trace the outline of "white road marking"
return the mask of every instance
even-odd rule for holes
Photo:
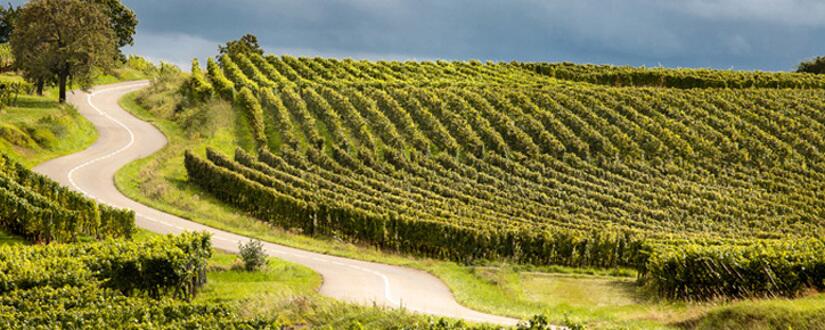
[[[287,256],[305,260],[313,260],[326,264],[349,268],[378,277],[383,281],[384,300],[390,306],[404,308],[404,300],[393,298],[389,276],[379,271],[356,265],[368,263],[356,260],[351,260],[351,264],[337,261],[337,257],[297,250],[270,243],[264,243],[269,246],[265,250],[271,254]],[[111,158],[131,148],[136,142],[135,134],[130,128],[95,105],[91,100],[98,95],[115,91],[148,85],[148,81],[132,84],[124,85],[97,90],[87,95],[86,100],[89,106],[102,116],[124,129],[129,135],[129,142],[124,146],[113,152],[86,162],[74,167],[67,173],[70,184],[78,191],[100,201],[100,199],[80,187],[74,179],[74,175],[80,170],[103,160]],[[496,316],[490,315],[486,317],[481,313],[458,306],[465,312],[458,312],[447,310],[435,310],[422,306],[416,307],[411,305],[413,311],[461,318],[468,320],[482,322],[492,322]],[[238,243],[250,239],[239,235],[235,235],[204,226],[211,233],[213,238],[218,241]],[[155,218],[146,214],[136,213],[139,218],[181,231],[187,231],[187,229],[173,223]],[[562,326],[553,328],[564,329]],[[473,316],[467,315],[468,311]]]
[[[74,179],[74,175],[77,171],[96,163],[113,157],[127,150],[133,146],[135,142],[135,134],[131,129],[120,121],[98,108],[92,101],[93,97],[101,94],[119,90],[148,85],[145,81],[141,83],[119,86],[95,91],[86,95],[86,102],[99,114],[119,126],[127,132],[129,136],[129,142],[124,146],[113,152],[85,162],[71,169],[68,173],[68,179],[70,183],[74,188],[82,193],[95,199],[100,200],[99,198],[81,188]],[[392,298],[389,277],[381,272],[357,266],[332,261],[317,257],[304,256],[292,253],[284,252],[272,249],[268,249],[268,251],[277,253],[290,255],[301,258],[310,258],[315,261],[334,264],[339,266],[343,266],[373,275],[379,277],[383,281],[384,287],[384,298],[392,305],[396,305],[401,307],[401,301]],[[139,213],[136,213],[137,216],[150,221],[183,231],[187,230],[180,226]],[[231,242],[236,242],[238,241],[221,237],[213,233],[213,238],[220,240]]]
[[[129,135],[129,140],[128,144],[114,152],[88,161],[73,168],[67,173],[70,184],[82,193],[98,200],[98,198],[82,189],[74,180],[73,176],[75,172],[83,168],[98,162],[112,157],[128,149],[134,145],[135,139],[133,131],[121,122],[101,110],[91,102],[92,97],[102,93],[148,85],[148,81],[136,84],[114,87],[97,91],[87,94],[86,101],[96,112],[118,125],[127,131]]]

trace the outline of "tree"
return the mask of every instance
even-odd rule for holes
[[[256,36],[251,34],[246,34],[238,40],[230,41],[224,45],[219,47],[220,55],[217,57],[219,58],[224,54],[236,54],[241,53],[246,54],[255,53],[263,55],[264,51],[259,44]]]
[[[821,74],[825,73],[825,57],[816,57],[816,58],[806,61],[801,62],[798,67],[797,72],[802,73],[808,73]]]
[[[133,36],[135,33],[138,22],[137,17],[133,11],[122,3],[120,0],[94,0],[90,2],[94,2],[104,7],[104,11],[110,18],[112,28],[116,35],[118,40],[117,46],[119,48],[129,45],[133,45],[134,41]]]
[[[17,18],[18,7],[14,7],[12,4],[8,4],[8,7],[0,6],[0,43],[8,43],[13,29],[14,20]]]
[[[102,6],[83,0],[32,0],[20,8],[11,39],[11,43],[16,65],[29,80],[37,82],[57,82],[59,89],[59,101],[65,103],[67,86],[70,79],[84,87],[90,85],[94,69],[111,69],[118,53],[118,41],[110,20]]]

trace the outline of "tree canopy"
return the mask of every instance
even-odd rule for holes
[[[122,3],[120,0],[93,0],[92,2],[103,6],[105,12],[110,19],[113,30],[117,37],[118,42],[117,46],[120,48],[129,45],[133,45],[134,41],[133,36],[135,33],[138,22],[137,17],[133,11]]]
[[[825,73],[825,57],[816,57],[816,58],[800,63],[798,67],[797,72],[804,73],[808,73],[821,74]]]
[[[67,82],[71,80],[87,87],[91,83],[93,70],[98,69],[111,69],[118,54],[118,38],[104,6],[83,0],[32,0],[20,8],[11,39],[11,43],[16,65],[29,80],[49,83],[56,82],[60,88],[59,97],[61,102],[65,102]]]
[[[252,34],[246,34],[238,40],[229,41],[226,44],[219,47],[220,54],[235,54],[240,53],[247,54],[252,53],[263,54],[264,52],[260,46],[256,36]]]
[[[6,7],[0,6],[0,43],[4,43],[9,42],[10,37],[13,30],[14,19],[15,20],[17,16],[17,7],[14,7],[11,3]]]

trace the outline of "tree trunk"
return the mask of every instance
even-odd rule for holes
[[[39,96],[43,96],[43,93],[45,84],[44,80],[41,79],[37,81],[36,88],[36,94]]]
[[[61,103],[65,103],[66,99],[68,74],[62,73],[60,73],[58,78],[59,92],[59,102]]]

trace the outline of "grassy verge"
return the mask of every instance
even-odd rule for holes
[[[49,96],[21,95],[15,106],[7,107],[0,110],[0,152],[8,154],[28,166],[32,166],[56,157],[80,151],[92,144],[97,138],[97,133],[92,124],[80,115],[72,106],[58,103],[54,97]]]
[[[359,324],[367,329],[429,329],[428,325],[439,320],[405,311],[372,306],[361,306],[339,302],[322,296],[317,292],[322,283],[322,278],[309,268],[275,258],[269,258],[265,269],[252,272],[245,271],[239,256],[215,250],[207,266],[207,282],[193,302],[203,302],[218,303],[228,306],[244,318],[259,318],[275,320],[291,329],[316,328],[347,329]],[[158,235],[142,229],[132,238],[139,241]],[[456,324],[454,320],[444,320],[452,324]]]
[[[688,328],[715,329],[723,330],[746,329],[762,330],[777,329],[825,329],[825,296],[820,295],[796,300],[792,302],[780,300],[764,301],[756,301],[718,308],[710,312],[702,318],[687,322],[681,326]]]
[[[75,108],[70,105],[57,103],[57,88],[49,88],[44,91],[44,96],[30,95],[20,95],[15,105],[0,109],[0,152],[10,155],[25,165],[31,167],[57,157],[82,151],[96,141],[98,135],[93,125],[79,114]],[[92,85],[103,85],[127,81],[146,79],[146,74],[138,70],[124,66],[115,70],[111,73],[97,75]],[[12,74],[2,74],[0,80],[8,81],[23,81],[22,77]]]
[[[120,102],[123,107],[137,116],[156,125],[167,136],[169,143],[166,148],[156,154],[128,165],[116,175],[116,185],[127,196],[155,208],[213,227],[262,240],[328,254],[411,267],[427,271],[441,278],[451,289],[460,303],[484,312],[523,318],[543,313],[556,323],[569,319],[583,322],[593,328],[671,328],[701,326],[703,318],[723,309],[751,305],[749,301],[731,304],[707,303],[664,302],[649,296],[634,283],[632,270],[573,269],[560,267],[526,267],[503,264],[491,265],[461,265],[450,262],[412,257],[379,251],[374,248],[350,244],[334,237],[306,237],[256,220],[219,201],[187,182],[187,174],[182,164],[184,150],[200,152],[209,147],[231,154],[237,146],[250,148],[249,132],[242,117],[225,102],[217,101],[177,112],[178,97],[173,83],[125,96]],[[792,300],[770,300],[766,302],[807,310],[802,303]]]
[[[297,326],[305,326],[313,328],[328,327],[336,329],[346,328],[358,324],[370,329],[383,329],[405,325],[411,327],[429,323],[429,318],[403,311],[374,307],[365,307],[342,303],[320,296],[317,291],[322,281],[319,275],[305,267],[270,257],[266,270],[254,272],[239,270],[237,256],[217,251],[210,261],[207,285],[195,300],[206,302],[218,302],[229,305],[243,317],[260,317],[278,320],[282,323]]]

